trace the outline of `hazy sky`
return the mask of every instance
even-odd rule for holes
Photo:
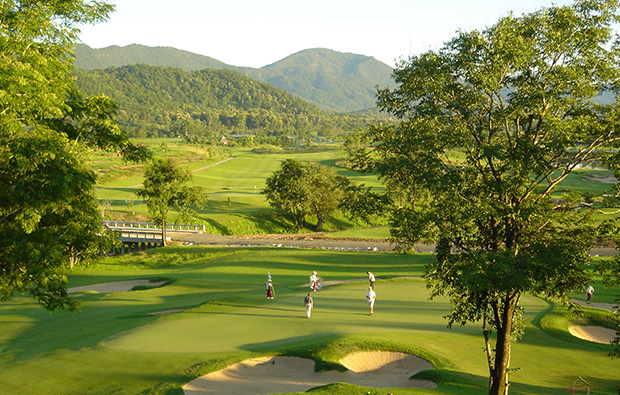
[[[289,55],[310,48],[327,48],[339,51],[371,56],[391,66],[399,59],[431,49],[437,49],[459,30],[470,31],[491,25],[511,11],[518,15],[530,12],[544,6],[570,4],[569,0],[469,0],[254,0],[107,0],[116,5],[116,10],[107,22],[92,26],[82,26],[81,41],[95,49],[115,45],[123,46],[135,43],[151,46],[168,46],[208,56],[228,64],[238,66],[260,67],[276,62]]]

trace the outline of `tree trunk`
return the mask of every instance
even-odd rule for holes
[[[323,231],[323,227],[324,219],[322,216],[317,216],[317,222],[316,229],[318,232],[322,232]]]
[[[516,295],[508,295],[501,301],[503,308],[498,312],[499,302],[494,308],[498,322],[494,366],[490,373],[491,385],[490,383],[489,395],[508,395],[508,389],[509,385],[507,372],[510,364],[511,338],[515,307],[514,303]]]
[[[161,236],[162,234],[162,247],[165,247],[166,245],[166,218],[164,218],[161,225],[162,227]]]

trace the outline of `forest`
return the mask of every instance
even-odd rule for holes
[[[231,133],[246,133],[265,136],[305,135],[331,137],[366,126],[377,119],[377,114],[361,113],[340,114],[323,111],[301,99],[269,84],[258,82],[238,72],[227,70],[204,69],[197,71],[188,71],[177,68],[143,65],[131,65],[101,70],[75,70],[76,81],[79,89],[87,96],[106,95],[114,100],[118,107],[117,121],[130,137],[181,137],[212,138]]]

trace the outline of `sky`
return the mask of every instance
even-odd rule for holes
[[[542,7],[571,4],[569,0],[469,0],[212,0],[106,0],[117,6],[108,21],[95,25],[81,26],[80,41],[95,49],[113,45],[124,46],[132,44],[171,47],[211,57],[229,65],[259,68],[276,62],[292,54],[311,48],[326,48],[341,52],[370,56],[392,67],[400,60],[431,50],[438,49],[458,31],[480,30],[492,25],[512,11],[515,15],[532,12]]]

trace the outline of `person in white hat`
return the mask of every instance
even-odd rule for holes
[[[318,290],[317,289],[317,272],[315,271],[314,270],[312,274],[310,277],[310,288],[314,291]]]
[[[375,277],[373,273],[369,271],[365,272],[367,273],[369,281],[369,286],[374,289]]]
[[[591,299],[592,295],[594,291],[593,285],[592,287],[591,285],[587,288],[586,292],[587,302],[589,303]]]

